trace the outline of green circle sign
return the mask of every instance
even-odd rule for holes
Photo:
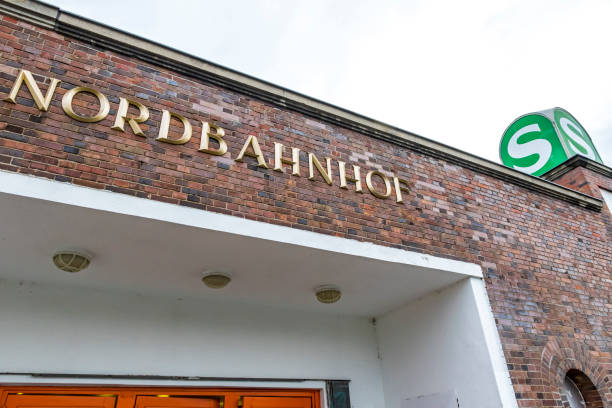
[[[567,151],[568,151],[568,157],[571,157],[577,154],[599,162],[602,161],[593,145],[591,140],[586,131],[578,122],[575,118],[566,111],[559,109],[554,109],[554,119]]]
[[[564,150],[560,143],[553,124],[547,117],[539,114],[530,114],[519,118],[508,127],[504,133],[500,146],[500,156],[503,163],[508,166],[529,174],[538,176],[551,169],[566,159]]]
[[[500,158],[504,165],[538,177],[576,155],[580,155],[592,160],[603,163],[586,131],[570,113],[560,107],[539,112],[528,114],[518,118],[504,132],[500,145]]]

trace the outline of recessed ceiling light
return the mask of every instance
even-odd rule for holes
[[[223,288],[228,285],[232,278],[226,274],[214,272],[216,273],[211,273],[203,277],[202,280],[205,285],[210,288],[217,289]]]
[[[78,252],[70,250],[60,251],[53,255],[53,262],[57,268],[63,271],[74,273],[78,272],[88,267],[90,263],[91,256],[84,253],[80,251]]]
[[[326,304],[330,304],[335,303],[339,301],[341,297],[341,293],[340,289],[336,286],[332,285],[323,285],[315,289],[316,297],[319,302]]]

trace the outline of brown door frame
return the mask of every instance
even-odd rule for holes
[[[40,385],[6,386],[0,385],[0,408],[5,408],[6,401],[9,395],[20,394],[24,395],[73,396],[116,396],[116,408],[135,408],[137,396],[193,396],[214,396],[223,398],[223,408],[238,408],[242,397],[255,396],[263,396],[276,397],[280,396],[293,397],[310,397],[312,401],[312,408],[321,408],[321,390],[317,389],[250,388],[230,387],[184,387],[164,386],[156,387],[152,386],[90,385]]]

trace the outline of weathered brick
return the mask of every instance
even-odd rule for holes
[[[48,112],[40,112],[23,86],[15,104],[0,101],[0,169],[54,179],[83,186],[337,236],[480,264],[485,272],[486,285],[520,407],[558,406],[558,386],[550,383],[544,357],[566,349],[604,383],[612,364],[610,278],[612,225],[609,211],[595,212],[526,189],[476,171],[276,106],[216,85],[188,78],[162,67],[153,67],[132,56],[115,53],[39,27],[36,32],[46,41],[22,44],[30,36],[15,26],[18,20],[4,16],[0,22],[0,67],[0,100],[9,92],[19,68],[31,69],[45,93],[50,77],[62,79]],[[320,178],[307,179],[307,152],[362,166],[362,170],[379,169],[399,175],[410,183],[402,204],[356,192],[352,182],[347,190],[339,189],[338,168],[334,167],[334,185],[330,187]],[[61,110],[61,97],[69,88],[88,84],[108,96],[113,113],[100,122],[83,124],[68,117]],[[129,96],[139,100],[151,110],[151,118],[142,126],[147,137],[136,136],[126,124],[125,132],[111,130],[119,96]],[[161,112],[164,108],[185,115],[193,125],[193,138],[185,145],[171,145],[156,141]],[[612,180],[583,168],[576,168],[554,182],[599,198],[601,187],[612,191]],[[229,152],[222,158],[198,152],[202,121],[213,122],[225,128]],[[301,177],[273,171],[272,164],[274,141],[282,142],[287,150],[293,146],[301,149]],[[232,162],[248,135],[257,134],[270,168],[264,170],[249,156],[242,163]],[[612,405],[612,395],[608,384],[607,399]]]

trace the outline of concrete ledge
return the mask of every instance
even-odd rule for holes
[[[25,0],[12,0],[14,1],[0,2],[0,13],[5,13],[19,18],[23,20],[46,28],[53,29],[58,15],[60,11],[59,8],[40,2],[36,2]]]
[[[219,232],[330,252],[414,267],[433,269],[466,277],[482,278],[482,267],[477,264],[410,251],[376,244],[338,237],[222,214],[141,198],[50,180],[43,178],[0,170],[0,193],[31,198],[119,214],[161,221]]]
[[[601,200],[562,187],[545,180],[522,173],[499,164],[355,113],[221,66],[134,35],[98,23],[34,0],[0,0],[0,12],[5,13],[94,45],[143,60],[154,65],[166,68],[190,77],[244,94],[286,109],[292,110],[414,151],[452,163],[479,173],[488,175],[512,184],[592,210],[600,211],[602,207]]]
[[[577,167],[583,167],[589,170],[602,175],[608,178],[612,178],[612,168],[606,166],[600,163],[586,157],[580,155],[576,155],[540,176],[546,180],[553,181],[559,178]]]

